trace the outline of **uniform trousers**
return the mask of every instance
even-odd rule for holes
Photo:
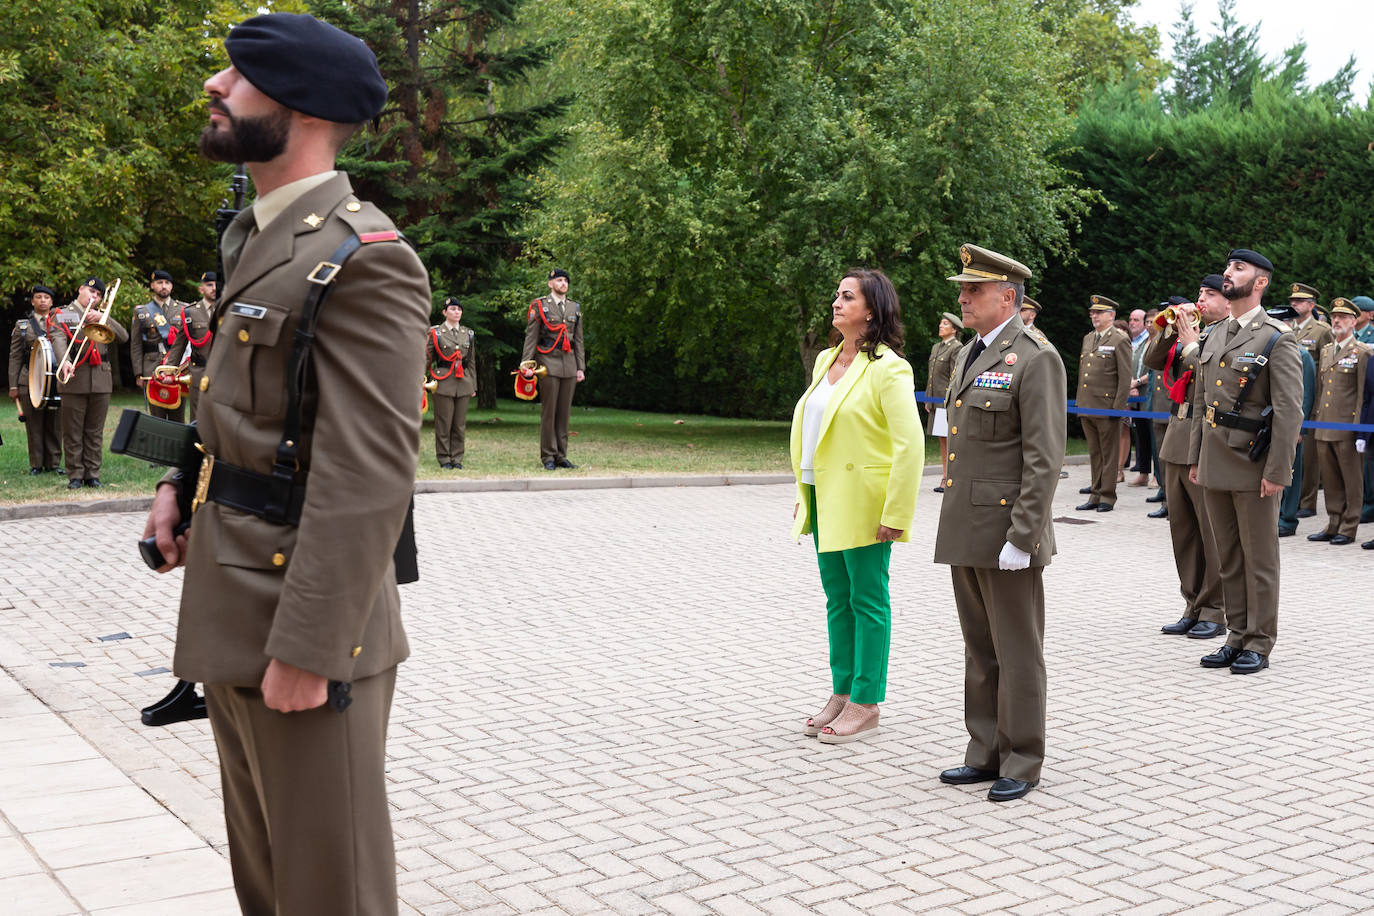
[[[111,394],[63,394],[61,411],[67,475],[70,480],[92,479],[99,476],[102,464],[102,446],[104,429]]]
[[[1117,498],[1116,489],[1120,458],[1121,421],[1117,418],[1109,417],[1081,416],[1080,418],[1089,450],[1092,481],[1090,503],[1114,505]]]
[[[1180,590],[1186,605],[1185,616],[1220,625],[1225,623],[1216,549],[1210,529],[1202,486],[1190,482],[1188,465],[1164,462],[1164,483],[1169,513],[1170,534],[1180,583]]]
[[[1305,452],[1309,457],[1303,468],[1299,509],[1309,509],[1315,511],[1321,482],[1321,474],[1315,441],[1315,430],[1308,429],[1303,431],[1302,440]]]
[[[467,414],[472,395],[452,396],[432,395],[434,406],[434,422],[436,457],[439,464],[452,463],[461,463],[465,454],[465,428]]]
[[[990,568],[951,566],[953,590],[965,647],[965,724],[970,737],[964,763],[970,767],[997,772],[1000,776],[1030,782],[1038,780],[1043,762],[1045,742],[1046,676],[1043,654],[1044,612],[1043,566],[1011,571]],[[1113,434],[1118,434],[1119,424],[1114,423]]]
[[[577,382],[575,377],[563,378],[547,375],[539,383],[541,406],[541,462],[566,460],[571,401]]]
[[[1325,508],[1328,514],[1326,531],[1331,534],[1342,534],[1355,538],[1361,514],[1364,494],[1363,489],[1362,456],[1355,451],[1354,434],[1347,434],[1349,438],[1332,441],[1318,439],[1316,443],[1321,465],[1321,478],[1325,495]]]
[[[385,740],[396,675],[395,667],[352,684],[352,703],[342,714],[329,705],[306,711],[283,714],[266,708],[259,689],[206,684],[208,712],[219,753],[232,874],[243,916],[394,916],[398,911],[394,844],[386,795]]]
[[[1204,487],[1204,500],[1217,554],[1228,633],[1227,645],[1237,649],[1254,651],[1267,656],[1272,650],[1277,634],[1279,583],[1279,554],[1277,530],[1278,495],[1261,499],[1258,490],[1221,490]]]
[[[188,407],[188,422],[194,422],[198,414],[198,404],[200,397],[200,382],[204,372],[204,367],[191,369],[191,376],[190,387],[184,400]]]
[[[1297,513],[1299,509],[1305,473],[1304,448],[1305,435],[1297,444],[1290,483],[1283,491],[1278,518],[1278,526],[1280,530],[1286,529],[1295,530],[1298,524]],[[1308,453],[1312,456],[1307,461],[1317,461],[1315,453]]]
[[[826,595],[829,654],[833,694],[849,695],[852,703],[873,704],[884,702],[891,632],[891,610],[889,584],[889,570],[892,542],[881,542],[845,550],[821,552],[819,548],[819,524],[814,487],[807,486],[813,537],[817,546],[817,558],[821,581]]]
[[[182,403],[174,410],[172,410],[147,402],[148,413],[152,416],[170,420],[181,423],[186,422],[185,418],[186,406],[186,399],[184,397]]]
[[[33,468],[48,469],[62,467],[61,411],[59,405],[41,409],[32,404],[27,386],[19,388],[19,398],[25,419],[24,424],[28,447],[29,466]]]
[[[1167,506],[1167,493],[1163,493],[1164,469],[1164,463],[1160,455],[1168,425],[1167,421],[1153,421],[1152,425],[1154,449],[1153,468],[1153,474],[1160,487]]]

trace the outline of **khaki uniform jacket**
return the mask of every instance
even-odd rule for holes
[[[955,357],[962,347],[958,333],[947,340],[936,340],[931,349],[928,362],[928,379],[925,394],[930,397],[944,397],[952,377]],[[940,405],[926,404],[927,409],[932,412]]]
[[[1355,340],[1352,334],[1341,346],[1332,341],[1321,349],[1318,371],[1318,389],[1313,418],[1320,422],[1359,423],[1369,354],[1374,353],[1374,348]],[[1317,428],[1314,432],[1317,441],[1353,441],[1356,432]]]
[[[579,370],[585,372],[585,360],[583,336],[583,325],[579,303],[567,298],[560,307],[550,294],[532,301],[527,311],[527,326],[521,361],[536,360],[548,369],[548,375],[561,378],[574,378]],[[565,322],[570,350],[566,352],[544,325],[539,314],[541,305],[550,324],[556,327]]]
[[[1193,394],[1193,423],[1190,436],[1189,465],[1198,465],[1198,483],[1210,489],[1257,491],[1261,477],[1281,486],[1289,485],[1302,417],[1302,363],[1296,340],[1286,325],[1260,312],[1228,340],[1227,331],[1229,318],[1214,325],[1200,348],[1198,371]],[[1255,435],[1247,430],[1228,427],[1206,420],[1208,406],[1220,413],[1232,410],[1240,391],[1242,378],[1252,379],[1257,368],[1254,363],[1275,331],[1281,332],[1263,369],[1241,412],[1244,417],[1258,419],[1265,407],[1273,407],[1271,444],[1264,458],[1256,463],[1248,457]]]
[[[182,306],[178,306],[168,318],[177,336],[169,351],[167,361],[171,365],[179,365],[187,348],[191,347],[190,364],[193,383],[198,384],[206,364],[210,343],[213,339],[211,322],[214,304],[202,299],[195,303],[184,305],[185,322],[182,318]],[[207,333],[212,335],[202,346],[196,347],[189,339],[204,340]]]
[[[117,356],[114,345],[88,343],[85,349],[95,348],[100,355],[100,366],[95,366],[93,357],[84,357],[68,383],[58,382],[58,393],[76,395],[112,393],[113,379],[112,367]],[[58,311],[48,333],[59,368],[70,341],[68,331],[78,334],[85,310],[75,301]],[[108,323],[115,334],[116,341],[121,343],[129,340],[129,335],[122,325],[111,318]],[[71,354],[76,354],[78,348],[74,347]]]
[[[9,355],[8,386],[11,390],[27,389],[30,358],[33,343],[42,337],[49,337],[45,319],[40,318],[31,309],[28,314],[19,319],[12,330]],[[54,360],[60,359],[63,350],[55,350]],[[54,317],[56,309],[49,311],[49,317]]]
[[[1102,409],[1125,410],[1128,401],[1133,372],[1133,354],[1129,338],[1126,333],[1113,326],[1102,332],[1091,331],[1084,337],[1080,357],[1075,403],[1080,406]],[[1099,417],[1089,417],[1093,419],[1106,419]]]
[[[1322,349],[1333,340],[1333,334],[1330,326],[1310,315],[1307,320],[1293,329],[1295,338],[1300,345],[1309,352],[1315,362],[1319,362]]]
[[[155,368],[162,363],[170,348],[164,345],[162,336],[179,322],[182,303],[174,298],[169,298],[165,306],[158,306],[152,301],[136,306],[131,317],[129,341],[132,369],[139,378],[151,377]]]
[[[386,671],[408,655],[392,558],[413,491],[421,420],[416,385],[424,370],[423,338],[431,301],[426,269],[410,247],[401,241],[378,241],[362,245],[346,262],[319,314],[302,404],[301,478],[309,482],[298,527],[277,524],[210,502],[198,509],[191,527],[174,666],[183,679],[238,686],[258,686],[271,657],[333,680],[352,681]],[[268,475],[283,431],[287,402],[285,375],[294,335],[310,286],[306,276],[351,236],[395,229],[391,221],[372,204],[358,202],[342,172],[300,196],[261,232],[244,242],[254,218],[250,206],[227,229],[222,243],[225,274],[196,422],[207,453],[241,468]]]
[[[1188,371],[1193,371],[1193,376],[1186,388],[1184,401],[1179,405],[1166,397],[1166,404],[1163,408],[1171,413],[1165,437],[1159,448],[1160,461],[1187,466],[1190,461],[1190,450],[1192,398],[1197,385],[1198,355],[1213,326],[1201,330],[1198,346],[1187,356],[1177,354],[1166,373],[1165,367],[1169,352],[1178,339],[1172,328],[1156,337],[1145,354],[1145,365],[1156,372],[1162,386],[1171,386]],[[1185,416],[1179,416],[1179,406],[1185,409]]]
[[[457,329],[449,329],[445,323],[429,328],[426,334],[426,360],[431,378],[438,382],[435,394],[450,397],[466,397],[476,394],[476,360],[473,346],[474,332],[460,324]],[[434,344],[436,331],[440,350],[444,357],[452,357],[455,352],[460,353],[458,360],[451,364],[447,359],[437,359]],[[464,377],[458,378],[456,366],[461,361]]]
[[[1047,566],[1056,550],[1050,510],[1066,448],[1066,374],[1060,355],[1040,332],[1026,330],[1015,314],[996,339],[965,372],[964,367],[972,340],[957,355],[947,408],[949,461],[934,557],[935,563],[995,569],[1005,541],[1030,554],[1032,566]]]

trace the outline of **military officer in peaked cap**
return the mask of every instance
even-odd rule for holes
[[[1295,338],[1301,347],[1308,352],[1315,364],[1319,359],[1322,348],[1332,340],[1332,328],[1319,319],[1315,309],[1320,293],[1315,287],[1301,283],[1292,283],[1289,290],[1289,304],[1297,313],[1293,330]],[[1313,430],[1308,429],[1303,432],[1303,454],[1308,458],[1302,464],[1298,517],[1303,518],[1315,515],[1320,482],[1320,463],[1317,459]]]
[[[408,655],[393,561],[412,495],[421,423],[416,384],[424,372],[424,338],[432,301],[425,267],[381,210],[354,197],[347,175],[334,169],[339,150],[358,125],[380,114],[388,92],[374,55],[361,40],[308,15],[279,13],[252,17],[232,29],[225,43],[231,65],[206,80],[210,122],[201,135],[201,152],[213,160],[246,163],[258,196],[227,228],[221,242],[224,274],[199,405],[198,429],[208,457],[196,487],[200,498],[188,539],[172,536],[178,520],[175,474],[160,483],[147,527],[171,567],[186,561],[174,666],[178,678],[202,682],[219,751],[232,871],[244,914],[390,916],[397,912],[394,845],[386,795],[385,738],[398,663]],[[295,341],[312,312],[313,345]],[[288,385],[288,365],[308,360],[296,383]]]
[[[1025,329],[1018,315],[1030,269],[1012,259],[972,244],[960,248],[963,271],[949,279],[960,284],[959,300],[964,324],[978,335],[957,354],[948,396],[949,440],[948,465],[935,550],[935,562],[950,565],[956,606],[965,643],[965,722],[970,737],[963,764],[940,773],[941,782],[957,785],[992,782],[988,797],[995,802],[1023,797],[1039,782],[1044,755],[1046,683],[1043,649],[1044,615],[1043,569],[1056,551],[1050,509],[1064,455],[1066,378],[1061,357],[1040,332]]]
[[[1358,310],[1351,300],[1338,296],[1330,302],[1333,339],[1321,349],[1318,367],[1318,382],[1314,419],[1323,423],[1358,423],[1368,359],[1374,348],[1355,340],[1353,332]],[[1328,520],[1324,530],[1309,535],[1307,539],[1339,546],[1354,542],[1363,504],[1363,479],[1360,454],[1356,451],[1354,431],[1319,428],[1314,431],[1317,454],[1321,463]]]
[[[1218,557],[1228,632],[1226,644],[1200,661],[1204,668],[1229,668],[1235,674],[1249,674],[1267,667],[1277,632],[1279,581],[1278,528],[1279,495],[1289,482],[1301,424],[1302,371],[1298,345],[1287,325],[1265,314],[1261,300],[1274,270],[1271,261],[1252,249],[1231,250],[1224,273],[1223,295],[1230,301],[1230,318],[1216,326],[1201,345],[1193,397],[1194,422],[1190,438],[1190,479],[1204,488],[1204,499]]]
[[[1121,411],[1126,409],[1133,377],[1133,358],[1130,338],[1113,324],[1117,308],[1115,301],[1099,294],[1090,297],[1089,311],[1094,330],[1085,335],[1081,349],[1076,392],[1076,406]],[[1089,449],[1092,482],[1089,488],[1090,498],[1078,510],[1111,511],[1116,501],[1116,487],[1121,455],[1121,417],[1079,414]]]
[[[1036,300],[1026,295],[1023,300],[1023,304],[1019,310],[1020,317],[1025,328],[1030,329],[1035,327],[1035,322],[1038,317],[1042,307]]]
[[[929,357],[926,396],[934,398],[944,398],[952,377],[954,360],[961,347],[960,336],[964,328],[961,317],[950,312],[943,312],[937,330],[937,340],[932,346]],[[939,440],[942,462],[942,475],[947,469],[948,426],[947,409],[932,402],[927,404],[930,434]],[[935,492],[944,492],[943,479],[935,488]]]

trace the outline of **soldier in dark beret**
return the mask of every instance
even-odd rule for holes
[[[527,311],[527,328],[522,354],[522,371],[528,374],[533,371],[536,364],[548,370],[539,385],[541,412],[540,461],[545,470],[576,467],[566,458],[572,397],[577,384],[585,379],[585,361],[581,305],[567,297],[570,280],[567,270],[556,268],[549,273],[549,295],[539,297],[531,302]]]
[[[388,92],[374,55],[361,40],[308,15],[271,14],[252,17],[234,28],[225,43],[231,65],[206,80],[210,116],[199,146],[209,159],[245,163],[258,196],[226,229],[221,242],[224,271],[201,388],[197,425],[207,460],[199,475],[207,501],[195,511],[192,537],[177,536],[179,474],[160,482],[146,528],[171,568],[186,563],[174,665],[178,678],[205,683],[206,704],[219,751],[231,862],[241,909],[252,914],[397,914],[395,852],[386,794],[385,737],[398,663],[408,655],[393,561],[412,495],[421,423],[416,384],[424,372],[424,339],[432,299],[426,269],[385,213],[354,195],[347,175],[335,169],[338,152],[360,123],[380,114]]]
[[[60,401],[57,396],[55,379],[48,383],[52,397],[45,400],[42,407],[35,405],[31,397],[29,378],[32,351],[35,344],[46,339],[56,317],[53,307],[56,296],[52,289],[39,283],[31,289],[31,311],[17,321],[12,331],[9,358],[9,396],[15,403],[26,432],[30,468],[29,473],[35,476],[43,472],[60,470],[62,459]],[[60,351],[51,356],[52,361],[61,356]],[[39,361],[49,357],[40,354]]]
[[[184,304],[172,298],[174,278],[168,271],[157,269],[150,272],[148,283],[152,297],[149,301],[135,307],[131,320],[130,347],[131,362],[138,388],[146,390],[146,384],[157,367],[169,361],[169,353],[174,343],[172,337],[175,321]],[[181,422],[184,418],[185,408],[183,404],[174,409],[149,401],[147,406],[151,415]]]

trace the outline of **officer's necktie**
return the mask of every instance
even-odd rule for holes
[[[1240,330],[1240,324],[1236,318],[1230,318],[1227,324],[1227,332],[1226,345],[1229,345],[1236,337]]]
[[[964,374],[968,373],[974,363],[982,352],[986,349],[986,344],[980,336],[974,343],[964,366]]]

